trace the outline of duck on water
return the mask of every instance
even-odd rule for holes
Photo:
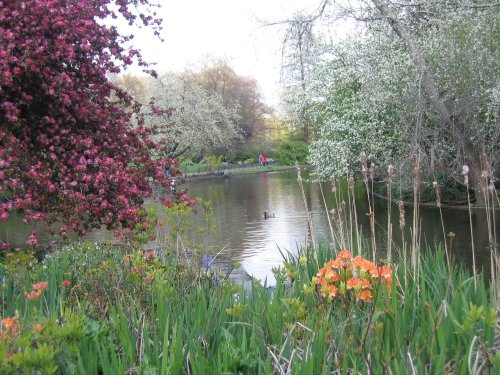
[[[274,218],[275,216],[275,215],[273,212],[272,214],[267,212],[268,211],[264,211],[264,219],[266,220],[270,218]]]

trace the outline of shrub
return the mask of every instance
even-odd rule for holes
[[[297,162],[302,165],[307,163],[308,147],[306,143],[302,142],[283,142],[278,148],[275,153],[275,159],[282,165],[293,165]]]
[[[233,153],[228,156],[228,160],[231,164],[235,164],[239,161],[243,162],[244,161],[254,156],[250,153],[241,151],[238,151]]]

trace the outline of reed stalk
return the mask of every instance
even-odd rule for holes
[[[367,165],[367,159],[365,154],[364,161],[362,167],[363,181],[364,181],[368,204],[369,206],[369,214],[368,212],[370,226],[370,230],[372,253],[372,260],[375,261],[376,259],[376,251],[377,251],[376,247],[375,224],[375,217],[374,208],[372,207],[373,197],[374,199],[373,191],[374,169],[374,165],[372,162],[368,171]],[[368,173],[369,171],[371,183],[371,200],[370,197],[370,190],[368,184]]]
[[[476,268],[475,255],[474,236],[473,232],[472,213],[469,190],[469,180],[468,178],[469,168],[466,164],[462,168],[462,174],[464,177],[464,184],[466,185],[467,193],[468,204],[469,220],[471,239],[471,246],[473,266],[474,286],[475,290],[477,290],[477,277]]]
[[[494,229],[495,221],[494,202],[492,198],[490,201],[490,187],[494,187],[490,181],[493,181],[493,173],[488,161],[487,155],[483,152],[481,160],[482,164],[481,183],[481,188],[485,203],[485,210],[487,222],[488,238],[488,245],[490,252],[490,263],[491,281],[495,296],[498,297],[496,281],[496,260],[495,262],[497,248],[496,250],[495,227]]]
[[[332,246],[334,246],[335,242],[335,238],[332,224],[327,204],[321,182],[321,178],[318,172],[317,175],[317,180],[319,185],[325,211],[330,231],[330,233],[332,241]]]
[[[353,176],[350,176],[348,181],[349,189],[352,195],[352,210],[354,214],[354,225],[356,233],[356,238],[357,252],[360,257],[361,255],[361,237],[360,237],[358,221],[357,216],[357,211],[355,195],[355,190],[354,192],[355,185],[355,181]]]
[[[495,308],[498,309],[498,304],[500,297],[500,292],[498,282],[498,276],[500,273],[499,250],[498,243],[496,228],[497,226],[495,215],[495,199],[496,197],[498,207],[500,208],[500,203],[496,191],[493,176],[490,181],[489,187],[489,191],[491,195],[491,205],[492,217],[493,237],[493,241],[491,245],[491,252],[492,262],[494,266],[495,273],[494,274],[495,278],[493,281],[495,285]]]
[[[391,165],[389,165],[387,170],[388,174],[387,193],[387,213],[388,217],[387,230],[387,258],[390,263],[392,259],[392,220],[391,216],[392,204],[392,185],[394,177],[394,167]]]
[[[330,176],[331,186],[332,184],[331,190],[333,194],[334,198],[335,206],[337,208],[334,208],[330,211],[333,224],[335,224],[337,229],[338,236],[337,237],[338,244],[340,248],[345,248],[345,243],[343,227],[339,222],[339,218],[337,214],[338,209],[341,207],[340,198],[338,193],[337,180],[335,175]],[[335,254],[336,256],[336,251]]]
[[[312,216],[308,206],[304,187],[299,164],[296,162],[297,177],[297,181],[298,181],[300,186],[304,204],[304,206],[306,210],[308,226],[309,232],[311,237],[311,241],[313,250],[313,255],[315,260],[319,267],[318,257],[317,259],[317,251],[313,227]]]
[[[420,244],[419,239],[420,241],[419,208],[420,195],[421,187],[420,157],[420,153],[414,153],[412,160],[414,180],[414,194],[413,211],[412,234],[411,262],[414,275],[418,277],[417,268],[417,261],[419,257]]]
[[[348,233],[349,244],[349,249],[353,249],[354,242],[353,240],[354,226],[353,221],[353,217],[351,195],[351,190],[348,185],[347,193],[349,216],[349,221],[347,229]],[[345,147],[344,148],[344,160],[346,161],[347,165],[347,170],[346,177],[349,185],[349,181],[351,176],[351,171],[349,163],[349,154],[350,154],[349,150]]]
[[[349,219],[347,230],[348,234],[349,245],[349,249],[353,249],[353,232],[354,234],[353,225],[353,218],[351,194],[351,190],[348,186],[347,193],[348,199],[348,203]],[[349,182],[350,176],[349,178],[348,176],[348,184]]]
[[[436,204],[439,210],[440,216],[441,226],[443,234],[443,238],[445,250],[446,259],[448,268],[448,288],[450,288],[451,284],[451,268],[452,270],[451,263],[450,253],[449,251],[446,239],[446,234],[443,217],[442,210],[441,194],[440,187],[437,181],[433,181],[433,187],[435,191],[436,200]]]
[[[405,237],[404,232],[406,223],[405,218],[405,211],[404,202],[402,201],[397,202],[399,209],[399,226],[401,231],[402,241],[403,265],[404,263],[404,275],[405,285],[407,285],[407,269],[406,265],[408,264],[407,261],[407,253]]]

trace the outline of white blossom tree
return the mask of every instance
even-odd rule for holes
[[[476,187],[481,171],[481,154],[488,154],[493,165],[498,167],[499,155],[498,59],[500,23],[499,2],[479,4],[470,0],[447,2],[435,0],[389,2],[380,0],[360,1],[354,7],[323,0],[319,9],[335,8],[336,12],[323,12],[323,21],[328,25],[337,17],[354,17],[362,26],[350,38],[322,46],[323,59],[317,58],[314,73],[306,84],[306,95],[295,102],[296,108],[307,108],[313,119],[315,133],[311,147],[311,161],[325,174],[346,165],[343,149],[348,148],[353,159],[363,151],[379,163],[395,162],[393,159],[408,160],[408,154],[419,150],[427,157],[429,170],[437,169],[449,173],[460,170],[459,165],[469,164]],[[321,20],[316,14],[313,19]]]
[[[188,150],[191,154],[200,155],[204,153],[219,152],[224,152],[236,141],[240,139],[240,130],[236,122],[238,117],[234,109],[226,107],[221,98],[209,93],[198,84],[181,76],[172,74],[165,74],[156,79],[148,79],[146,88],[147,96],[154,107],[154,111],[148,109],[145,115],[146,126],[157,128],[157,132],[153,137],[158,143],[169,142],[166,148],[174,157]]]

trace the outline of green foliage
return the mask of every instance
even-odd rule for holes
[[[248,152],[241,151],[237,151],[235,152],[230,154],[228,158],[228,161],[232,164],[237,164],[239,161],[242,162],[248,159],[253,157],[253,154]]]
[[[59,371],[63,373],[73,373],[76,368],[80,340],[84,335],[83,325],[84,317],[76,314],[69,310],[65,310],[59,319],[52,317],[42,317],[32,321],[20,319],[16,316],[17,323],[15,327],[0,332],[0,354],[4,360],[0,362],[0,372],[10,374],[53,374]]]
[[[282,165],[293,165],[297,162],[301,165],[307,164],[308,148],[307,144],[302,142],[296,141],[289,141],[281,144],[275,152],[275,159]]]
[[[37,263],[37,260],[32,249],[23,249],[19,250],[10,252],[2,253],[3,259],[0,258],[2,262],[3,267],[6,267],[10,272],[14,272],[17,270],[21,270],[25,269],[30,268]]]
[[[373,288],[373,301],[343,301],[341,297],[325,304],[313,280],[321,265],[333,256],[331,247],[320,246],[316,254],[305,248],[299,256],[290,256],[283,269],[275,270],[277,285],[270,290],[255,282],[250,293],[226,281],[215,285],[198,268],[178,263],[174,258],[135,251],[125,255],[120,248],[81,244],[67,247],[26,270],[1,267],[0,314],[0,372],[8,374],[43,373],[118,374],[132,368],[139,373],[239,373],[244,374],[271,373],[273,368],[289,366],[295,374],[330,373],[337,371],[367,373],[369,364],[371,373],[383,373],[389,368],[395,373],[405,373],[409,367],[419,374],[431,368],[433,373],[443,373],[445,366],[454,363],[453,373],[466,374],[471,368],[490,367],[493,372],[499,369],[499,360],[492,350],[497,322],[491,290],[479,275],[477,291],[469,274],[459,267],[448,271],[442,250],[422,255],[419,274],[415,275],[400,261],[395,266],[391,290]],[[29,290],[33,281],[48,280],[48,286],[37,300],[27,301],[22,290]],[[70,280],[70,286],[62,286],[62,280]],[[451,284],[446,283],[451,272]]]
[[[218,170],[221,168],[222,164],[222,157],[220,154],[219,156],[213,155],[205,155],[204,159],[206,163],[210,170]]]

